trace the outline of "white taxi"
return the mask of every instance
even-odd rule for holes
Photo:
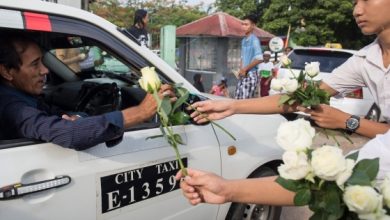
[[[83,151],[77,151],[37,140],[22,139],[0,140],[0,219],[24,219],[57,220],[80,219],[84,220],[101,219],[259,219],[279,219],[280,207],[245,204],[203,205],[191,206],[184,198],[174,177],[179,168],[174,156],[174,151],[165,140],[160,138],[148,139],[148,137],[160,134],[159,122],[154,120],[127,129],[120,143],[103,143]],[[178,73],[151,51],[138,45],[126,31],[91,13],[66,6],[34,0],[0,0],[0,34],[15,32],[21,32],[29,35],[37,41],[44,50],[44,62],[50,71],[45,89],[45,100],[70,111],[84,111],[91,115],[124,108],[138,104],[145,94],[137,84],[141,67],[154,66],[164,83],[180,83],[191,92],[191,101],[208,98],[200,95],[198,91]],[[282,151],[277,145],[275,139],[277,127],[287,119],[279,115],[236,115],[218,122],[236,137],[235,141],[218,129],[214,130],[210,124],[205,125],[185,124],[173,128],[181,135],[186,145],[179,146],[186,166],[214,172],[226,178],[244,178],[273,175],[281,160]],[[56,57],[56,52],[60,49],[76,49],[93,57],[93,65],[80,64],[81,71],[75,75],[72,69]]]

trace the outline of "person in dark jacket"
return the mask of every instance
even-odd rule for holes
[[[134,18],[134,22],[132,26],[130,27],[128,31],[135,37],[142,47],[143,46],[149,47],[149,40],[148,33],[146,29],[149,19],[147,11],[143,9],[138,9],[135,13]]]
[[[101,143],[120,139],[124,133],[125,129],[149,119],[155,115],[157,107],[157,103],[151,94],[147,94],[143,100],[139,105],[127,108],[121,111],[115,111],[96,116],[84,117],[80,117],[76,115],[69,115],[57,108],[52,108],[40,98],[46,81],[46,77],[49,72],[46,66],[42,63],[43,56],[41,49],[35,41],[23,35],[16,35],[0,36],[0,139],[31,138],[54,143],[64,147],[71,148],[78,150],[83,150]],[[163,85],[160,91],[160,97],[164,93],[173,97],[173,93],[168,85]]]
[[[196,74],[193,76],[194,84],[193,82],[194,87],[198,89],[201,92],[205,92],[204,87],[202,82],[203,80],[201,74]]]

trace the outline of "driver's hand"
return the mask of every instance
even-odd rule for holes
[[[159,92],[159,97],[162,99],[167,96],[170,97],[171,102],[175,102],[177,99],[177,98],[173,89],[172,86],[165,84],[163,84],[160,89]]]
[[[78,115],[71,115],[63,114],[62,116],[62,120],[63,119],[70,121],[74,121],[80,118],[82,118]]]

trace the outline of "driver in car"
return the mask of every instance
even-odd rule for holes
[[[78,150],[83,150],[103,142],[115,140],[121,138],[126,128],[130,127],[143,122],[154,116],[158,105],[152,95],[148,94],[138,106],[131,107],[120,111],[115,111],[96,116],[81,118],[69,115],[57,108],[54,108],[47,104],[39,97],[42,93],[46,81],[46,77],[49,72],[45,65],[42,62],[42,54],[41,49],[36,42],[27,36],[19,34],[0,36],[0,139],[31,138],[54,143],[64,147],[71,148]],[[168,85],[163,85],[160,91],[160,95],[169,95],[173,98],[173,93]]]

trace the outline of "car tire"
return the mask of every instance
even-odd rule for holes
[[[232,203],[225,220],[280,220],[281,208],[283,207],[277,206],[262,205],[256,204],[236,203]],[[278,175],[272,168],[266,167],[262,167],[253,173],[250,177],[251,178],[270,176]]]

